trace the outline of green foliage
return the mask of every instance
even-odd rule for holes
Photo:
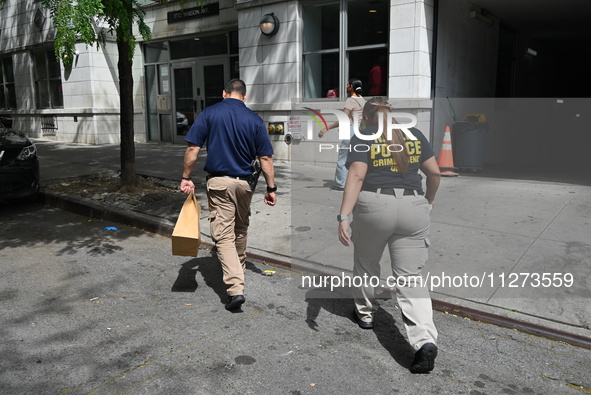
[[[44,6],[49,9],[56,32],[54,47],[57,58],[62,60],[67,66],[72,63],[76,43],[80,41],[89,44],[96,42],[95,23],[95,16],[101,15],[103,11],[103,7],[101,2],[97,0],[80,0],[75,2],[70,0],[44,0]]]
[[[133,27],[136,23],[139,33],[144,40],[149,41],[151,37],[151,30],[145,22],[145,12],[136,0],[44,0],[43,4],[50,12],[56,32],[54,45],[57,58],[62,60],[66,66],[72,63],[76,43],[80,42],[90,45],[104,45],[108,33],[115,36],[117,41],[123,40],[128,43],[131,50],[128,56],[132,58],[137,38],[133,34]],[[204,5],[208,0],[194,0],[197,5]],[[170,0],[160,0],[159,3],[168,3]],[[1,5],[7,0],[0,0]]]

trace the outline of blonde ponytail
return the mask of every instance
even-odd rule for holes
[[[406,147],[404,133],[399,129],[394,129],[390,140],[387,139],[387,117],[392,108],[383,97],[375,97],[368,100],[365,105],[363,111],[363,115],[367,125],[378,125],[380,121],[379,117],[382,117],[382,139],[389,145],[400,146],[404,148],[400,150],[392,150],[391,153],[398,170],[404,177],[408,171],[409,165],[409,155]]]

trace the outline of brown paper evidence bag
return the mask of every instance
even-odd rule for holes
[[[182,207],[171,237],[172,241],[172,255],[181,256],[187,256],[196,257],[201,243],[200,232],[200,226],[199,222],[201,213],[201,209],[193,192],[190,192]]]

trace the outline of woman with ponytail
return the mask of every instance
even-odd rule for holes
[[[386,129],[387,118],[393,109],[384,98],[377,97],[369,100],[364,106],[363,117],[366,127],[361,133],[368,136],[376,136],[375,140],[363,140],[356,136],[351,139],[351,149],[347,161],[348,173],[339,217],[338,237],[343,245],[348,246],[353,242],[354,248],[354,277],[364,278],[381,277],[380,262],[384,249],[388,247],[391,265],[397,287],[397,296],[409,342],[416,352],[410,370],[414,373],[426,373],[432,370],[437,352],[437,332],[433,322],[432,306],[429,291],[423,281],[421,271],[427,260],[429,241],[430,213],[440,181],[440,172],[431,146],[423,134],[416,128],[409,129],[416,140],[411,139],[398,129],[393,130],[389,140]],[[355,305],[354,319],[362,329],[374,328],[373,318],[379,306],[375,296],[375,289],[364,283],[362,287],[352,288]],[[426,175],[426,189],[424,192],[419,169]]]
[[[349,132],[349,136],[353,136],[353,124],[354,120],[353,116],[356,112],[359,116],[358,119],[361,120],[361,114],[366,100],[361,96],[362,92],[362,82],[358,79],[354,78],[349,80],[346,89],[349,96],[345,103],[344,113],[349,117],[351,126]],[[346,161],[349,150],[350,140],[349,139],[341,141],[339,148],[336,171],[335,170],[334,185],[329,188],[334,191],[343,191],[347,175],[347,169],[345,166]],[[326,128],[322,128],[317,137],[322,138],[326,132],[339,126],[339,122],[335,122]]]

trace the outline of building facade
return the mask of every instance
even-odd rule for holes
[[[342,109],[346,98],[345,86],[350,78],[362,79],[366,94],[370,94],[370,75],[375,67],[381,74],[373,95],[388,96],[388,92],[396,92],[401,110],[414,112],[419,118],[419,127],[430,129],[431,92],[429,40],[433,26],[433,3],[428,1],[402,3],[388,0],[368,2],[364,0],[314,1],[221,1],[204,6],[205,12],[193,13],[200,8],[179,11],[179,6],[152,6],[147,8],[148,22],[153,28],[153,41],[144,45],[144,74],[147,85],[146,100],[149,115],[148,136],[149,140],[180,142],[187,127],[203,107],[220,99],[224,80],[238,76],[246,82],[248,89],[247,104],[269,124],[270,133],[278,159],[322,161],[330,162],[333,158],[322,155],[314,150],[298,149],[304,156],[292,157],[290,148],[284,143],[285,135],[290,133],[290,120],[306,107],[317,110]],[[269,37],[261,32],[260,20],[271,13],[279,23],[277,33]],[[299,142],[305,146],[310,139]]]
[[[241,77],[249,87],[247,105],[273,126],[282,125],[279,133],[271,133],[278,159],[289,159],[289,147],[284,142],[291,115],[305,107],[317,109],[342,109],[346,98],[345,87],[349,78],[360,78],[368,95],[371,68],[379,68],[383,76],[375,94],[401,98],[400,108],[417,114],[423,129],[429,128],[431,103],[429,41],[433,24],[433,1],[416,2],[345,0],[323,2],[302,0],[270,1],[219,0],[209,2],[205,7],[181,7],[179,3],[146,5],[146,21],[152,30],[152,39],[149,43],[139,42],[134,59],[135,105],[136,117],[135,128],[136,140],[181,143],[184,134],[203,107],[220,100],[224,82],[233,77]],[[118,88],[116,46],[111,42],[98,49],[79,44],[72,67],[66,69],[53,53],[51,21],[40,2],[9,1],[1,12],[4,20],[16,20],[12,28],[4,27],[0,39],[6,98],[0,111],[13,117],[14,126],[37,138],[54,139],[58,141],[97,144],[118,143]],[[279,29],[272,37],[261,34],[260,21],[263,16],[271,13],[278,19]]]
[[[0,54],[2,69],[0,96],[0,113],[11,118],[15,129],[21,130],[34,138],[44,138],[58,141],[97,144],[115,143],[119,141],[119,94],[117,66],[117,48],[113,41],[109,41],[102,48],[88,48],[82,44],[78,44],[72,66],[67,68],[55,57],[53,43],[54,33],[48,11],[43,8],[41,2],[8,0],[0,11],[1,24],[0,31]],[[145,128],[142,113],[142,93],[136,100],[137,119],[136,128],[141,131]],[[137,51],[134,61],[136,79],[141,81],[141,52]]]

